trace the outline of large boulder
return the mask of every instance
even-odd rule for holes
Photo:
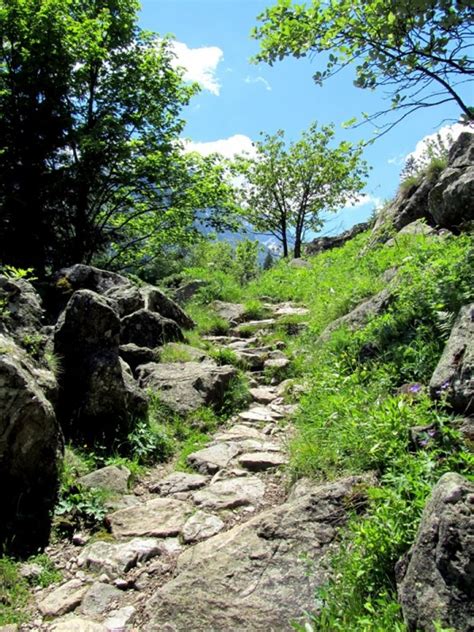
[[[393,299],[393,292],[386,287],[384,290],[359,304],[354,310],[330,323],[321,334],[319,338],[319,342],[326,342],[336,330],[344,327],[351,331],[362,329],[368,323],[370,319],[386,311]]]
[[[469,415],[474,413],[474,302],[461,309],[439,362],[430,381],[430,389],[432,397],[437,399],[445,397],[457,413]]]
[[[146,396],[138,388],[127,366],[119,357],[120,320],[105,298],[89,290],[80,290],[73,294],[56,327],[54,339],[55,351],[62,359],[62,372],[58,412],[63,427],[69,436],[79,437],[93,440],[100,439],[112,440],[128,432],[133,419],[144,416],[147,406]]]
[[[188,362],[184,363],[176,363],[164,364],[149,363],[138,368],[138,377],[140,386],[145,389],[149,388],[158,392],[160,400],[178,414],[184,415],[206,405],[211,405],[218,409],[224,403],[227,390],[233,379],[237,374],[237,370],[231,366],[219,366],[206,362]]]
[[[190,300],[201,290],[205,288],[209,285],[208,281],[196,279],[188,281],[174,291],[174,298],[178,303],[183,304]]]
[[[55,280],[56,286],[64,291],[72,292],[83,289],[87,289],[102,294],[114,287],[120,286],[125,287],[130,287],[134,285],[125,277],[114,272],[104,270],[91,266],[83,264],[76,264],[62,269],[55,274]]]
[[[193,630],[197,632],[207,632],[221,630],[236,630],[249,632],[290,631],[294,621],[303,626],[306,618],[304,613],[315,609],[314,593],[327,579],[325,558],[348,515],[349,500],[353,486],[361,482],[361,477],[347,479],[319,486],[314,485],[309,493],[260,514],[183,552],[178,559],[177,570],[174,578],[158,590],[147,605],[144,632],[157,632],[161,630]]]
[[[121,340],[122,344],[127,344],[132,343],[140,347],[147,347],[152,349],[168,342],[179,341],[184,340],[184,336],[176,322],[146,309],[141,309],[129,315],[122,319],[121,332]]]
[[[377,217],[373,230],[374,237],[378,239],[388,239],[389,235],[383,237],[387,227],[397,232],[407,225],[419,219],[425,219],[429,223],[434,223],[429,210],[428,199],[435,182],[431,177],[425,176],[420,182],[416,182],[409,186],[400,188],[395,198]]]
[[[474,485],[459,475],[449,472],[443,476],[436,485],[424,510],[416,540],[406,558],[401,560],[397,566],[398,595],[405,621],[410,631],[421,630],[431,632],[435,630],[435,622],[439,623],[445,628],[453,629],[459,632],[470,632],[474,627]]]
[[[148,286],[140,290],[145,301],[145,307],[149,310],[157,313],[166,318],[173,320],[181,327],[185,329],[193,329],[195,325],[194,321],[190,318],[178,304],[172,300],[156,287],[152,286]]]
[[[108,298],[111,304],[120,317],[126,316],[145,307],[145,301],[139,288],[135,286],[120,285],[118,286],[114,286],[107,290],[104,295]]]
[[[438,181],[429,194],[429,207],[431,214],[438,225],[448,227],[456,227],[470,221],[474,220],[474,133],[463,132],[450,149],[448,162],[448,166],[442,173]]]
[[[45,546],[48,541],[52,512],[58,489],[58,467],[63,448],[62,434],[52,406],[37,382],[33,361],[12,339],[0,335],[0,503],[2,514],[0,522],[0,549],[18,553],[32,553]]]
[[[24,279],[14,279],[0,275],[0,332],[7,333],[15,338],[20,345],[24,336],[33,335],[38,335],[41,329],[43,316],[43,310],[39,296],[31,284]]]

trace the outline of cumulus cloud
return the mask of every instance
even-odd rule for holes
[[[171,44],[176,57],[174,63],[176,67],[179,66],[184,69],[184,78],[185,80],[199,83],[203,89],[207,90],[217,96],[220,92],[220,84],[217,78],[217,68],[219,64],[223,59],[223,51],[219,48],[215,46],[195,48],[190,48],[182,42],[175,41]]]
[[[382,204],[382,200],[379,198],[370,194],[360,194],[353,200],[348,202],[344,208],[357,208],[365,206],[370,204],[378,208]]]
[[[443,142],[449,144],[451,138],[454,142],[464,130],[465,132],[467,127],[457,123],[445,126],[441,128],[436,132],[430,135],[424,137],[415,145],[415,150],[407,155],[403,161],[404,165],[405,160],[411,156],[418,160],[421,158],[426,150],[432,142],[436,142],[439,136]]]
[[[189,152],[195,151],[205,156],[215,153],[219,153],[226,158],[233,159],[236,155],[247,154],[253,157],[255,154],[255,149],[252,144],[252,141],[247,135],[237,134],[225,139],[219,139],[215,141],[203,142],[197,142],[188,140],[184,142],[185,150]]]
[[[267,91],[271,91],[273,89],[272,88],[270,84],[266,79],[261,76],[253,77],[247,76],[244,80],[245,83],[250,84],[262,84]]]

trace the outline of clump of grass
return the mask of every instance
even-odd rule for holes
[[[270,315],[270,310],[263,305],[260,300],[256,299],[250,299],[245,302],[244,305],[245,308],[244,317],[249,320],[256,320],[265,318]]]
[[[201,335],[225,335],[229,332],[230,326],[229,322],[219,316],[208,307],[201,304],[195,301],[193,301],[187,305],[187,312],[192,319],[196,322],[197,328],[197,332]]]
[[[160,353],[160,361],[164,363],[171,363],[188,362],[192,360],[192,356],[188,350],[184,346],[170,345],[165,345],[162,349]]]
[[[6,557],[0,557],[0,625],[15,624],[20,624],[25,622],[28,618],[26,607],[28,603],[29,596],[28,583],[19,573],[19,564],[10,558]]]

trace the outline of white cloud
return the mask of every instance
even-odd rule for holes
[[[420,158],[426,150],[430,143],[431,142],[436,142],[439,135],[443,142],[448,142],[451,136],[453,141],[457,139],[460,134],[464,131],[466,131],[466,127],[458,123],[451,125],[442,127],[436,132],[423,138],[417,143],[414,151],[409,153],[404,159],[403,164],[409,156],[413,156],[416,160]]]
[[[247,135],[237,134],[228,138],[207,142],[197,142],[188,140],[184,141],[185,149],[187,152],[195,151],[205,156],[215,153],[219,153],[226,158],[233,158],[237,155],[248,154],[253,157],[256,153],[251,140]]]
[[[215,95],[219,95],[221,87],[216,75],[217,68],[219,64],[223,59],[223,51],[219,48],[215,46],[196,48],[190,48],[182,42],[175,41],[171,44],[176,57],[174,65],[184,68],[184,80],[198,82],[205,89]]]
[[[382,200],[379,198],[370,194],[360,194],[353,200],[348,202],[344,208],[357,208],[365,206],[371,204],[377,208],[382,204]]]
[[[250,84],[256,84],[260,83],[264,86],[267,91],[271,91],[272,89],[271,85],[270,84],[266,79],[261,76],[253,77],[247,76],[244,80],[245,83]]]

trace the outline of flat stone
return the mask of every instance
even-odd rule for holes
[[[242,440],[253,439],[264,441],[266,440],[266,436],[260,431],[253,427],[241,424],[237,424],[215,436],[215,442],[234,441],[238,442]]]
[[[264,369],[282,370],[289,366],[290,362],[289,358],[283,357],[277,358],[271,358],[265,361],[264,365]]]
[[[81,613],[87,616],[97,616],[109,610],[112,603],[117,602],[123,597],[123,592],[107,583],[95,582],[88,590],[84,596],[80,607]]]
[[[116,538],[138,536],[167,537],[179,535],[192,509],[190,505],[182,501],[170,498],[157,498],[146,502],[140,506],[121,510],[109,515],[108,519],[112,533]]]
[[[239,413],[238,418],[244,421],[255,422],[268,422],[275,421],[279,416],[268,408],[258,407]]]
[[[232,443],[218,443],[212,446],[190,454],[187,458],[189,465],[200,472],[213,474],[220,469],[225,468],[228,464],[239,452],[238,447]]]
[[[149,491],[165,496],[197,489],[202,487],[209,481],[208,477],[202,475],[179,472],[174,472],[163,479],[151,484],[149,487]]]
[[[308,315],[311,311],[307,308],[299,306],[295,306],[290,303],[284,303],[275,306],[273,310],[274,315],[279,317],[292,316],[299,316]]]
[[[213,536],[220,532],[224,528],[225,524],[219,517],[203,511],[197,511],[187,522],[184,527],[182,533],[183,540],[185,543],[198,542]]]
[[[160,554],[162,550],[160,541],[153,538],[136,538],[130,541],[121,543],[100,542],[102,541],[95,542],[85,547],[78,558],[78,565],[89,569],[98,573],[102,572],[112,577],[126,572],[135,566],[139,562],[145,561]]]
[[[250,330],[255,329],[253,330],[266,329],[271,328],[275,326],[278,320],[274,318],[269,318],[267,319],[248,321],[237,326],[234,330],[237,334]]]
[[[211,307],[216,314],[225,320],[232,324],[240,322],[244,317],[246,309],[243,304],[230,303],[216,300],[211,305]]]
[[[56,617],[70,612],[80,605],[83,597],[88,589],[88,585],[78,579],[72,579],[54,590],[38,602],[38,608],[43,616],[52,617]]]
[[[106,629],[112,632],[125,630],[127,625],[131,622],[137,610],[132,606],[126,606],[119,609],[110,612],[109,616],[104,622]]]
[[[130,480],[131,474],[130,470],[124,466],[120,465],[118,466],[112,465],[94,471],[78,479],[78,483],[87,488],[96,488],[119,493],[126,493],[128,490],[128,485]]]
[[[278,396],[274,389],[270,387],[259,387],[255,388],[251,388],[249,392],[252,397],[255,401],[259,403],[266,404],[270,403],[275,400]]]
[[[283,454],[276,452],[252,452],[250,453],[242,454],[238,459],[238,463],[243,467],[251,471],[262,471],[267,469],[281,466],[288,463],[288,458]]]
[[[293,629],[292,622],[297,622],[304,630],[305,612],[315,611],[314,593],[327,581],[327,555],[351,511],[347,502],[354,485],[360,485],[365,479],[359,476],[340,481],[313,487],[312,491],[304,497],[258,514],[249,520],[185,550],[178,559],[176,575],[155,593],[154,597],[147,602],[144,618],[147,622],[142,632],[156,632],[160,630],[192,630],[196,632],[211,632],[236,630],[243,632],[285,632]],[[308,573],[308,561],[312,571]]]
[[[243,506],[258,504],[263,498],[265,491],[265,486],[262,480],[257,477],[248,476],[237,478],[219,480],[213,483],[208,487],[195,493],[193,496],[194,502],[201,507],[219,510],[224,509],[231,509]]]
[[[17,624],[9,624],[1,626],[0,627],[0,632],[18,632],[19,629]]]
[[[109,632],[109,629],[103,625],[94,621],[79,617],[73,616],[75,617],[70,617],[57,621],[50,626],[50,632]]]

